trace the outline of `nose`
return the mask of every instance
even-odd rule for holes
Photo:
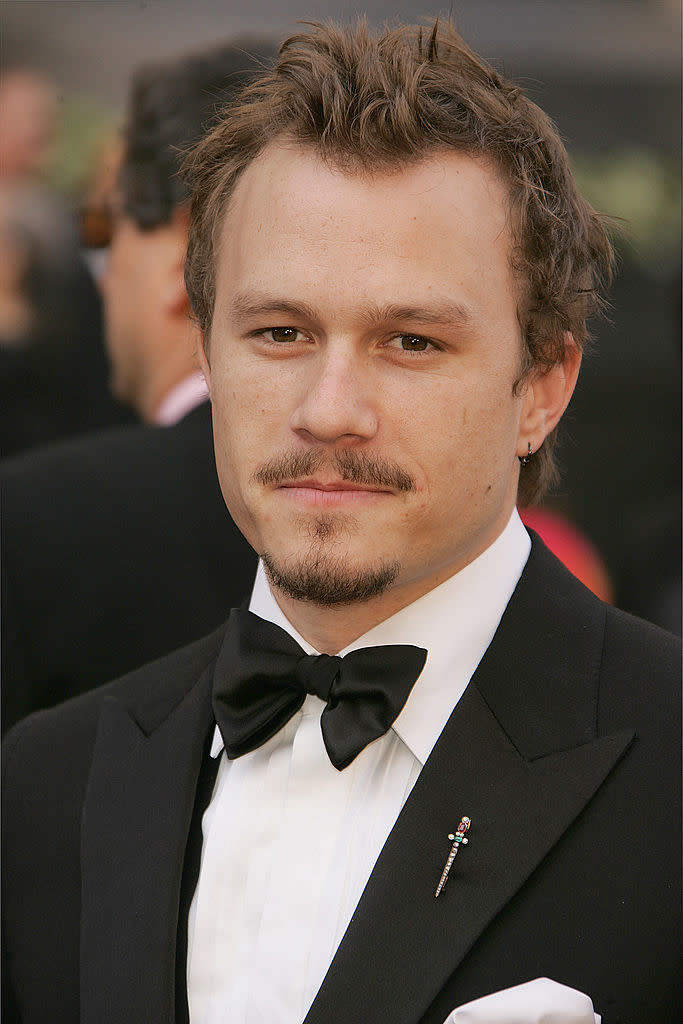
[[[334,344],[329,344],[311,360],[309,373],[304,376],[301,398],[292,415],[291,424],[293,430],[306,439],[319,443],[332,444],[341,442],[352,443],[373,438],[378,430],[377,396],[373,391],[370,369],[358,353],[335,348]]]

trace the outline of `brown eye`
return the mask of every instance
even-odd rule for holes
[[[287,343],[295,341],[299,333],[299,331],[293,328],[287,327],[280,327],[271,329],[270,333],[273,340],[278,343]]]
[[[403,350],[417,352],[426,351],[430,343],[428,340],[422,337],[413,335],[401,335],[400,338],[401,346]]]

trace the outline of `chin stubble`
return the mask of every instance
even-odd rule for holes
[[[343,555],[331,553],[330,547],[340,535],[357,533],[362,529],[361,521],[351,514],[338,512],[333,514],[297,517],[296,527],[308,537],[309,549],[295,560],[279,562],[271,552],[263,552],[261,557],[271,586],[293,599],[327,606],[342,605],[369,601],[385,592],[399,576],[401,569],[400,561],[381,561],[373,566],[356,567]],[[413,478],[396,463],[368,452],[359,452],[353,449],[342,449],[332,452],[322,448],[294,450],[283,452],[262,464],[252,479],[262,485],[273,486],[312,475],[326,464],[332,466],[344,481],[385,488],[401,493],[412,491],[415,486]]]
[[[263,553],[262,558],[267,577],[271,585],[293,599],[318,604],[326,607],[364,602],[383,594],[393,583],[401,572],[400,562],[381,563],[377,566],[354,569],[342,556],[332,556],[320,548],[316,553],[310,552],[296,563],[280,566],[268,552]]]

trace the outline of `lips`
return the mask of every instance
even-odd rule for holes
[[[374,486],[345,480],[322,481],[315,479],[301,479],[284,482],[277,489],[283,496],[301,504],[319,507],[332,507],[381,500],[391,496],[391,491]]]
[[[358,483],[347,480],[337,480],[325,482],[314,479],[299,479],[301,480],[287,481],[279,486],[283,488],[306,489],[312,489],[326,492],[343,491],[362,491],[376,493],[389,493],[387,489],[381,488],[374,485]]]

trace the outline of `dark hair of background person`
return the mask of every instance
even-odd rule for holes
[[[3,541],[2,730],[34,710],[50,706],[99,685],[216,629],[252,589],[257,556],[229,517],[216,476],[209,402],[204,402],[173,426],[158,428],[143,424],[107,431],[7,461],[0,469],[3,498]],[[188,191],[176,172],[185,152],[238,89],[276,53],[274,43],[240,40],[199,53],[183,54],[162,63],[146,64],[134,79],[128,104],[122,169],[123,207],[146,230],[165,224],[187,201]]]
[[[361,18],[353,27],[317,24],[283,42],[276,67],[245,90],[210,135],[200,143],[184,165],[184,173],[193,195],[186,273],[187,288],[199,325],[206,333],[210,328],[215,288],[213,243],[217,225],[240,175],[269,142],[281,136],[314,149],[325,160],[347,172],[390,172],[436,152],[452,149],[485,157],[509,185],[513,226],[513,268],[520,282],[519,322],[524,341],[518,386],[534,368],[546,369],[562,360],[569,332],[580,349],[588,338],[586,318],[602,308],[601,287],[612,279],[613,254],[604,219],[578,192],[564,145],[548,116],[467,46],[450,22],[436,22],[431,32],[412,25],[375,31]],[[552,432],[520,476],[519,501],[524,504],[534,503],[555,479]]]
[[[128,118],[124,130],[124,154],[119,176],[120,201],[123,211],[143,229],[152,229],[169,222],[175,209],[190,200],[189,187],[178,173],[185,154],[217,120],[226,104],[259,73],[273,63],[276,53],[272,43],[254,38],[246,38],[180,60],[170,60],[146,65],[134,76],[131,89]]]

